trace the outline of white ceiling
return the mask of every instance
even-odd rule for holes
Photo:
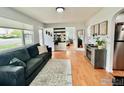
[[[89,19],[99,11],[103,8],[99,7],[65,7],[65,11],[62,13],[58,13],[55,11],[56,7],[15,7],[12,9],[18,10],[16,11],[22,12],[22,13],[31,17],[42,22],[47,24],[52,23],[81,23],[85,22]]]

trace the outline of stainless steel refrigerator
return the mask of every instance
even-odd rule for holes
[[[114,61],[113,68],[117,70],[124,70],[124,23],[117,23],[115,27],[115,35],[114,48]]]

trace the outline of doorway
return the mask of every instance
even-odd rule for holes
[[[65,28],[54,28],[54,47],[55,51],[61,51],[64,50],[62,51],[66,50],[66,32]]]
[[[73,50],[77,48],[77,46],[76,41],[77,43],[76,36],[76,31],[75,27],[66,27],[66,43],[67,49]]]
[[[84,38],[85,34],[84,36],[84,30],[82,29],[78,30],[77,31],[77,49],[79,50],[83,50],[84,48]]]
[[[114,17],[114,23],[113,21],[114,25],[113,24],[114,28],[114,41],[113,48],[114,46],[113,51],[113,73],[112,71],[113,76],[124,76],[124,66],[123,62],[124,58],[124,46],[123,48],[124,44],[124,9],[123,9],[117,13],[116,14]]]

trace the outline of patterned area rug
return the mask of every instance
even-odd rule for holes
[[[71,64],[69,60],[65,59],[51,59],[39,73],[30,85],[31,86],[72,86],[72,79],[71,68]]]

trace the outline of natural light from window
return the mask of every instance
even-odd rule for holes
[[[0,28],[0,51],[3,50],[9,49],[17,47],[22,46],[25,44],[26,46],[26,44],[30,44],[33,43],[33,35],[32,31],[18,29],[14,29],[10,28],[12,29],[8,28]]]
[[[17,29],[10,29],[4,28],[0,28],[0,50],[2,50],[16,47],[21,46],[23,45],[22,40],[22,31]]]

